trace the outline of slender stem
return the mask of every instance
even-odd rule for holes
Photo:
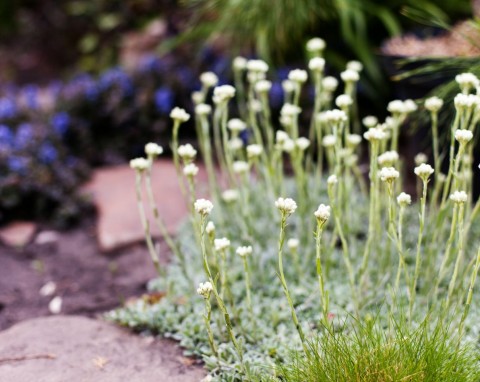
[[[464,248],[464,203],[460,203],[458,213],[458,240],[459,242],[458,247],[458,251],[453,274],[449,285],[447,298],[446,299],[446,303],[447,309],[450,305],[450,301],[455,288],[457,275],[459,270],[460,264],[463,258]]]
[[[440,284],[445,274],[445,269],[450,257],[452,245],[455,237],[457,223],[458,207],[457,203],[454,204],[453,213],[451,227],[449,236],[447,242],[446,248],[444,254],[439,271],[437,280],[435,288],[435,295],[437,297]]]
[[[321,239],[323,231],[323,223],[318,222],[315,236],[316,244],[316,269],[319,285],[322,307],[323,320],[326,327],[330,326],[329,325],[328,317],[329,309],[329,299],[328,292],[325,291],[325,281],[322,268],[321,257]]]
[[[211,304],[209,298],[205,298],[205,312],[204,319],[207,330],[208,338],[211,349],[214,356],[218,358],[218,352],[215,344],[214,339],[213,333],[211,327],[211,311],[212,313]]]

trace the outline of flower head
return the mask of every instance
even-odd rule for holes
[[[241,246],[236,249],[236,254],[240,256],[241,257],[245,257],[252,254],[253,251],[252,246]]]
[[[462,204],[467,202],[468,196],[466,192],[464,191],[455,191],[450,195],[450,199],[455,203],[458,204]]]
[[[386,134],[382,129],[378,128],[370,128],[369,130],[365,132],[363,136],[367,140],[371,142],[376,142],[382,140],[386,138]]]
[[[399,178],[399,173],[395,168],[391,167],[382,167],[379,174],[380,179],[384,182],[392,182],[396,179]]]
[[[282,117],[283,116],[294,117],[301,113],[301,108],[295,105],[286,103],[287,104],[284,104],[280,112]]]
[[[325,49],[326,45],[325,41],[320,38],[316,37],[311,39],[306,43],[306,49],[308,52],[315,53],[320,53]]]
[[[372,128],[376,126],[378,123],[378,118],[374,116],[367,116],[362,119],[362,121],[363,125],[368,128]]]
[[[197,294],[207,299],[210,297],[212,290],[213,292],[213,287],[211,283],[207,281],[208,282],[202,283],[200,283],[197,289]]]
[[[317,223],[323,226],[328,220],[329,219],[331,214],[331,210],[330,206],[322,204],[320,204],[316,211],[315,210],[314,214],[317,220]]]
[[[247,155],[248,158],[251,159],[257,158],[261,155],[263,151],[263,147],[261,145],[257,144],[251,144],[246,147]]]
[[[228,141],[228,146],[232,151],[236,151],[242,148],[243,146],[243,141],[241,138],[235,137]]]
[[[178,155],[183,159],[183,160],[188,162],[194,159],[197,153],[197,152],[193,147],[192,145],[188,143],[184,145],[180,145],[177,150]]]
[[[224,237],[224,238],[215,239],[214,242],[214,247],[216,251],[223,251],[229,248],[231,243],[229,239]]]
[[[455,80],[459,85],[463,92],[464,91],[468,91],[473,88],[474,89],[480,85],[480,82],[478,78],[472,73],[461,73],[461,74],[456,75]]]
[[[299,69],[295,69],[291,71],[290,71],[288,75],[288,79],[291,81],[299,83],[304,83],[307,81],[308,77],[307,71]]]
[[[277,130],[276,135],[276,143],[281,145],[282,144],[287,140],[289,139],[289,137],[287,133],[285,131],[281,130]]]
[[[443,105],[443,100],[438,97],[434,96],[425,100],[425,108],[429,111],[435,113],[439,111]]]
[[[308,66],[311,71],[318,72],[323,72],[325,65],[325,61],[323,58],[319,57],[313,57],[309,62]]]
[[[427,163],[428,161],[428,156],[424,153],[421,152],[414,156],[414,161],[417,167],[423,163]]]
[[[208,235],[213,235],[215,232],[215,226],[213,222],[211,221],[209,221],[206,226],[205,230]]]
[[[188,177],[194,177],[198,174],[199,170],[199,168],[193,163],[188,163],[183,169],[183,174]]]
[[[338,80],[334,77],[328,76],[322,79],[322,87],[328,92],[333,92],[337,89],[338,85]]]
[[[293,81],[287,79],[282,81],[282,87],[284,91],[284,92],[288,94],[293,92],[295,89],[295,85]]]
[[[379,155],[377,160],[379,165],[381,166],[388,167],[392,167],[394,163],[398,162],[399,157],[398,153],[395,151],[387,151],[380,155]]]
[[[233,166],[233,172],[237,174],[244,174],[248,172],[250,168],[250,166],[247,162],[243,161],[235,161],[232,166]]]
[[[212,109],[210,105],[202,103],[200,103],[196,105],[195,109],[195,113],[200,116],[205,116],[211,114]]]
[[[240,132],[246,129],[247,127],[246,123],[239,119],[235,118],[231,119],[227,122],[227,128],[233,132]]]
[[[337,139],[335,135],[331,134],[328,134],[324,136],[322,140],[322,145],[327,148],[330,148],[335,146]]]
[[[351,96],[347,94],[341,94],[343,95],[339,95],[336,99],[335,102],[338,107],[342,109],[345,108],[347,108],[353,104],[353,100]]]
[[[330,175],[327,179],[327,184],[330,185],[334,185],[338,183],[338,179],[336,175],[334,174]]]
[[[200,80],[203,86],[207,88],[210,88],[216,86],[218,82],[218,78],[216,74],[212,72],[205,72],[200,75]]]
[[[245,57],[238,56],[236,57],[235,57],[232,63],[233,69],[238,71],[242,71],[246,69],[247,65],[247,59],[243,58]]]
[[[229,85],[222,85],[214,88],[213,97],[214,102],[217,104],[228,101],[229,100],[235,96],[235,89],[233,86]]]
[[[294,213],[297,208],[297,204],[296,203],[293,199],[289,198],[278,198],[276,202],[275,201],[275,206],[279,209],[281,213],[286,215],[288,216]]]
[[[454,134],[455,135],[455,139],[461,144],[465,144],[469,142],[473,137],[473,133],[469,130],[463,129],[457,129]]]
[[[287,240],[287,245],[290,249],[291,250],[296,250],[298,248],[299,244],[299,240],[296,238],[291,238]]]
[[[347,70],[352,70],[360,73],[363,69],[363,65],[361,62],[354,60],[350,61],[349,61],[346,66]]]
[[[238,200],[239,198],[239,194],[238,190],[234,189],[229,189],[222,192],[222,198],[225,203],[231,203]]]
[[[308,138],[302,137],[300,137],[296,139],[295,143],[296,147],[302,151],[306,150],[310,145],[310,141]]]
[[[346,114],[343,110],[334,109],[332,110],[328,110],[324,112],[326,122],[329,123],[333,123],[346,122],[348,118]]]
[[[397,197],[397,203],[402,207],[404,207],[411,204],[412,200],[410,195],[404,192],[401,192]]]
[[[424,181],[428,180],[429,176],[434,173],[434,170],[429,164],[423,163],[414,168],[414,173],[418,176]]]
[[[340,75],[343,81],[346,82],[355,82],[359,81],[359,74],[357,71],[349,69],[346,70],[340,73]]]
[[[255,83],[255,91],[259,93],[267,93],[271,90],[272,84],[270,81],[266,80],[259,80],[259,81]]]
[[[147,159],[143,158],[136,158],[131,160],[130,161],[130,167],[135,170],[139,172],[142,172],[149,168],[149,163]]]
[[[203,216],[209,215],[214,207],[211,201],[204,199],[199,199],[195,201],[194,206],[196,212]]]
[[[269,69],[268,65],[265,61],[259,60],[249,60],[246,65],[248,71],[251,72],[257,72],[266,73]]]
[[[163,148],[157,144],[155,143],[150,142],[145,145],[145,153],[146,153],[148,157],[154,158],[163,153]]]
[[[190,114],[187,113],[184,109],[177,107],[176,107],[171,111],[170,116],[172,119],[181,123],[183,122],[187,122],[190,118]]]

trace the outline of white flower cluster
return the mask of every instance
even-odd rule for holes
[[[296,238],[291,238],[287,241],[287,245],[290,249],[291,250],[296,250],[298,248],[299,244],[299,240]]]
[[[235,161],[232,166],[233,168],[233,172],[237,174],[244,174],[248,172],[250,167],[248,163],[244,161]]]
[[[337,89],[338,85],[338,80],[334,77],[328,76],[322,79],[322,86],[325,91],[331,93],[335,91]]]
[[[411,195],[408,194],[404,192],[401,192],[397,197],[397,203],[402,207],[404,207],[411,204],[412,200]]]
[[[429,164],[423,163],[414,168],[414,173],[425,181],[429,178],[430,175],[434,173],[434,170]]]
[[[288,75],[288,79],[291,81],[298,83],[304,83],[307,81],[308,77],[307,71],[299,69],[293,69],[295,70],[290,71]]]
[[[224,237],[223,238],[215,239],[214,242],[214,247],[216,251],[223,251],[229,248],[231,243],[229,239]]]
[[[362,139],[362,138],[360,135],[356,134],[348,134],[346,137],[346,143],[350,146],[354,147],[360,144]]]
[[[470,94],[457,94],[454,99],[454,103],[456,108],[459,109],[466,108],[468,109],[474,107],[472,106],[479,107],[480,103],[480,98],[478,95]]]
[[[343,95],[339,95],[336,99],[335,102],[337,106],[338,107],[342,109],[347,108],[353,104],[353,100],[351,96],[347,94],[341,94]]]
[[[205,72],[200,75],[200,80],[203,86],[207,88],[210,88],[216,86],[218,82],[218,78],[216,74],[212,72]]]
[[[378,120],[377,117],[373,116],[367,116],[362,119],[362,121],[363,125],[368,128],[372,128],[376,126],[378,124]]]
[[[348,69],[340,73],[341,79],[345,82],[358,82],[360,77],[358,71],[350,69]]]
[[[387,151],[382,154],[378,156],[378,164],[381,166],[388,167],[392,167],[394,163],[398,162],[399,157],[398,153],[395,151]]]
[[[363,70],[363,65],[361,62],[354,60],[347,62],[346,68],[347,70],[351,70],[355,71],[359,73]]]
[[[253,159],[257,158],[261,155],[263,151],[263,147],[259,144],[251,144],[246,147],[247,155],[247,156],[249,159]]]
[[[276,202],[275,201],[275,206],[279,209],[282,214],[290,215],[295,212],[297,208],[297,204],[296,203],[293,199],[289,198],[278,198]]]
[[[211,283],[207,281],[208,282],[202,283],[200,283],[197,289],[197,294],[207,299],[210,297],[212,290],[213,292],[213,287]]]
[[[450,195],[450,199],[455,203],[459,204],[464,203],[466,203],[468,198],[467,193],[464,191],[455,191]]]
[[[384,182],[392,182],[400,176],[399,172],[394,168],[392,167],[384,167],[380,169],[379,175],[380,179]]]
[[[322,140],[322,145],[327,148],[329,148],[334,147],[337,141],[337,139],[335,135],[331,134],[328,134],[324,136]]]
[[[195,201],[194,205],[195,211],[201,215],[205,216],[210,214],[214,206],[213,205],[211,201],[204,199],[199,199]]]
[[[464,129],[457,129],[454,134],[456,140],[461,144],[465,144],[472,140],[473,136],[473,135],[472,131]]]
[[[317,37],[309,40],[306,44],[306,49],[308,52],[315,53],[320,53],[325,49],[326,45],[325,41],[322,39]]]
[[[382,140],[386,138],[386,133],[380,128],[379,128],[373,127],[375,128],[371,128],[365,132],[363,136],[367,140],[371,142],[374,142]]]
[[[246,65],[247,70],[250,72],[265,73],[267,72],[269,68],[268,64],[264,61],[260,60],[249,60]]]
[[[425,108],[429,111],[433,113],[435,113],[439,111],[443,105],[444,102],[443,101],[441,98],[434,96],[425,100]]]
[[[209,221],[206,226],[205,231],[208,235],[213,235],[215,232],[215,226],[213,222],[211,221]]]
[[[187,164],[183,169],[183,174],[188,177],[194,177],[198,174],[199,170],[199,168],[193,163],[189,163],[191,164]]]
[[[180,122],[187,122],[190,118],[190,114],[187,113],[184,109],[177,107],[176,107],[171,111],[170,116],[173,120]]]
[[[476,88],[480,86],[480,82],[478,78],[472,73],[463,73],[456,75],[455,80],[458,84],[462,90],[468,91],[472,88]]]
[[[336,175],[334,174],[330,175],[327,179],[327,184],[330,185],[334,185],[338,183],[338,179]]]
[[[314,214],[316,218],[318,223],[322,225],[326,223],[330,217],[331,213],[331,209],[329,205],[320,204]]]
[[[232,118],[234,119],[230,119],[227,124],[227,128],[233,132],[240,132],[246,129],[247,127],[246,123],[241,120],[237,118]]]
[[[240,256],[241,257],[245,257],[252,254],[253,251],[252,246],[241,246],[236,249],[236,254]]]
[[[215,87],[213,93],[213,100],[215,104],[219,104],[225,102],[229,100],[235,96],[235,89],[233,86],[229,85],[220,85],[222,86]]]
[[[245,70],[247,67],[247,59],[243,58],[245,57],[238,56],[233,59],[232,65],[234,70],[241,71]]]
[[[206,116],[210,114],[211,114],[212,110],[211,106],[207,104],[201,103],[195,106],[195,113],[200,116]]]
[[[295,146],[301,151],[303,151],[307,149],[310,145],[310,141],[308,138],[302,137],[298,137],[295,142]]]
[[[323,58],[319,57],[315,57],[311,59],[308,64],[309,69],[314,72],[323,72],[325,65],[325,61]]]
[[[144,171],[145,170],[149,167],[149,162],[147,159],[143,158],[137,158],[130,160],[130,162],[129,163],[131,168],[140,172]]]
[[[414,161],[416,166],[420,166],[423,163],[427,163],[428,161],[428,156],[424,153],[421,152],[416,155],[415,154]]]
[[[238,138],[239,137],[234,137],[228,141],[228,146],[232,151],[236,151],[242,148],[243,147],[243,143],[242,139]]]
[[[259,80],[259,81],[255,83],[255,91],[258,93],[268,93],[270,90],[272,86],[272,84],[270,81],[266,80]]]
[[[347,116],[345,112],[341,110],[337,109],[332,109],[334,110],[328,110],[324,112],[324,117],[326,122],[329,123],[335,123],[346,122],[347,120]]]
[[[409,99],[403,101],[401,100],[394,100],[388,103],[387,109],[390,113],[395,114],[407,114],[413,112],[417,110],[417,106],[413,100]]]
[[[145,145],[145,151],[146,155],[153,158],[163,153],[163,148],[159,145],[155,143],[150,142]]]
[[[283,117],[287,117],[291,118],[296,116],[301,113],[301,108],[295,105],[287,103],[285,103],[282,108],[280,112],[281,116]]]
[[[231,203],[238,200],[239,198],[239,194],[238,190],[234,189],[229,189],[222,192],[222,198],[225,203]]]
[[[188,143],[184,145],[180,145],[177,149],[177,152],[180,157],[181,158],[187,162],[192,160],[196,157],[197,153],[197,150],[190,144]]]

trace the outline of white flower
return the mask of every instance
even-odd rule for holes
[[[193,177],[197,175],[199,171],[199,168],[193,163],[189,163],[191,164],[187,164],[183,169],[183,174],[188,177]]]
[[[348,70],[352,70],[357,72],[361,72],[363,69],[363,65],[361,62],[354,60],[347,62],[346,69]]]
[[[350,134],[346,136],[346,140],[347,144],[354,147],[361,143],[362,138],[360,135],[356,134]]]
[[[253,72],[258,72],[265,73],[267,72],[269,68],[267,63],[261,60],[249,60],[246,66],[248,71]]]
[[[130,161],[130,166],[131,168],[140,172],[144,171],[145,170],[149,167],[149,162],[147,159],[143,158],[136,158],[131,160]]]
[[[317,57],[313,57],[315,58],[310,59],[308,66],[311,71],[314,71],[323,72],[325,65],[325,61],[323,58]]]
[[[401,100],[393,100],[388,103],[387,108],[388,111],[393,114],[400,114],[405,113],[404,102]]]
[[[287,103],[285,104],[284,104],[280,112],[281,116],[294,117],[298,115],[301,111],[301,108],[297,106],[292,104]]]
[[[325,49],[326,45],[325,41],[320,38],[316,37],[311,39],[306,43],[306,50],[309,52],[313,53],[317,53],[321,52]]]
[[[197,152],[193,147],[192,145],[187,143],[188,144],[182,145],[181,145],[177,148],[177,152],[178,154],[183,160],[190,161],[194,159],[197,153]]]
[[[231,203],[238,200],[239,198],[239,194],[238,190],[234,189],[229,189],[222,192],[222,199],[227,203]]]
[[[292,139],[288,138],[290,139],[285,140],[282,145],[282,150],[288,153],[291,153],[295,148],[295,143]]]
[[[345,112],[341,110],[335,109],[331,110],[324,111],[325,115],[325,120],[329,123],[333,123],[346,122],[347,120],[347,116]]]
[[[247,75],[247,79],[249,83],[254,84],[257,82],[262,81],[266,79],[266,74],[262,72],[248,72]]]
[[[322,83],[322,87],[328,92],[333,92],[337,89],[338,85],[338,80],[335,78],[330,76],[326,76],[328,77],[323,78]]]
[[[338,107],[342,109],[351,106],[353,103],[353,101],[350,95],[345,94],[341,94],[343,95],[339,95],[336,99],[335,102]]]
[[[210,105],[202,103],[199,103],[195,108],[195,113],[200,116],[205,116],[211,114],[212,109]]]
[[[400,206],[404,207],[411,204],[412,200],[410,195],[404,192],[401,192],[397,197],[397,202]]]
[[[198,288],[197,289],[197,294],[207,299],[209,298],[212,291],[213,291],[213,287],[211,283],[207,281],[208,282],[202,283],[200,283]]]
[[[382,167],[379,174],[380,179],[384,182],[392,182],[396,179],[399,178],[399,173],[395,168],[391,167]]]
[[[359,74],[357,71],[349,69],[346,70],[340,73],[340,75],[343,81],[346,82],[357,82],[359,79]]]
[[[163,148],[157,144],[155,143],[150,142],[145,145],[145,153],[150,157],[155,157],[162,154],[163,152]]]
[[[212,72],[205,72],[200,75],[200,80],[203,86],[207,88],[210,88],[216,86],[218,82],[218,78],[216,74]]]
[[[308,77],[307,71],[299,69],[295,69],[291,71],[290,71],[288,75],[288,79],[294,82],[303,83],[304,83],[307,81]]]
[[[215,87],[214,90],[213,95],[213,99],[216,104],[224,102],[229,100],[235,96],[235,89],[233,86],[229,85],[220,85],[222,86]]]
[[[247,127],[246,123],[241,120],[237,118],[232,118],[234,119],[230,119],[227,124],[227,128],[233,132],[240,132],[246,129]]]
[[[327,179],[327,184],[329,185],[333,185],[338,183],[338,179],[336,175],[334,174],[330,175]]]
[[[237,174],[243,174],[248,172],[249,170],[249,165],[247,162],[243,161],[235,161],[232,166],[233,168],[233,172]]]
[[[462,90],[464,90],[464,89],[468,91],[469,89],[479,87],[480,83],[479,79],[472,73],[461,73],[463,74],[458,74],[455,78],[455,80],[459,85]]]
[[[211,201],[204,199],[199,199],[195,201],[194,206],[195,209],[197,213],[204,216],[209,215],[214,207]]]
[[[44,297],[47,297],[52,295],[56,292],[57,288],[56,283],[52,281],[49,281],[40,288],[39,294]]]
[[[237,56],[239,57],[235,57],[232,63],[233,69],[238,71],[242,71],[246,69],[247,65],[247,59],[243,58],[245,57]]]
[[[194,91],[191,96],[193,103],[196,105],[204,102],[204,94],[200,91]]]
[[[438,97],[434,96],[425,100],[425,104],[424,104],[426,109],[432,112],[438,112],[441,108],[443,105],[443,100]]]
[[[480,103],[480,98],[478,95],[470,94],[457,94],[454,99],[454,103],[456,108],[458,109],[465,108],[470,108],[474,106],[478,107]]]
[[[293,199],[289,198],[278,198],[276,202],[275,201],[275,205],[283,214],[290,215],[295,212],[297,208],[297,204],[296,203]]]
[[[209,221],[206,226],[205,231],[206,233],[210,235],[215,233],[215,226],[213,222],[211,221]]]
[[[241,139],[237,137],[230,139],[228,142],[228,146],[232,151],[236,151],[241,149],[243,147],[243,143],[242,139]]]
[[[425,181],[429,178],[430,175],[434,173],[434,170],[429,164],[423,163],[414,168],[414,173]]]
[[[362,121],[363,125],[368,128],[370,128],[374,127],[378,124],[378,120],[377,117],[373,116],[367,116],[362,119]]]
[[[334,147],[336,143],[337,139],[335,135],[329,134],[327,135],[325,135],[322,140],[322,145],[327,148]]]
[[[272,86],[272,84],[270,81],[266,80],[261,80],[255,83],[255,90],[259,93],[268,93],[270,90]]]
[[[250,109],[257,113],[261,111],[262,111],[262,103],[260,100],[256,99],[252,99],[249,104]]]
[[[455,136],[455,138],[459,143],[464,144],[468,143],[473,137],[473,133],[469,130],[463,129],[457,129],[454,134]]]
[[[216,251],[223,251],[229,248],[231,243],[230,244],[230,240],[224,237],[224,238],[215,239],[214,242],[214,247]]]
[[[370,128],[369,130],[364,133],[364,135],[363,135],[366,140],[373,142],[382,140],[386,138],[386,134],[385,133],[382,129],[378,128]]]
[[[453,202],[458,204],[467,202],[468,197],[466,192],[464,191],[454,191],[450,196],[450,198]]]
[[[398,153],[395,151],[387,151],[380,155],[379,155],[377,160],[379,165],[382,166],[386,167],[390,167],[395,163],[398,161],[399,157]]]
[[[426,163],[428,160],[428,158],[426,154],[422,153],[418,153],[414,158],[414,162],[416,165],[417,166],[421,165],[422,163]]]
[[[263,148],[261,145],[257,144],[251,144],[246,147],[247,155],[249,159],[257,158],[258,157],[262,154],[263,150]]]
[[[48,306],[49,310],[52,314],[60,314],[62,306],[62,299],[60,296],[56,296],[50,301]]]
[[[278,144],[282,144],[287,140],[290,138],[286,132],[281,130],[277,130],[276,133],[276,143]]]
[[[404,101],[404,109],[405,113],[410,113],[416,111],[418,108],[416,104],[413,100],[409,99],[408,99]]]
[[[236,254],[240,256],[240,257],[244,257],[252,254],[253,251],[252,246],[241,246],[236,249]]]
[[[296,250],[298,248],[299,244],[299,240],[296,238],[291,238],[287,240],[287,245],[290,249],[291,250]]]
[[[314,214],[318,222],[322,224],[326,223],[330,217],[331,212],[330,211],[330,206],[322,204],[320,204],[316,211],[315,210]]]
[[[169,117],[176,121],[181,122],[187,122],[190,118],[190,114],[187,113],[184,109],[177,107],[175,107],[171,112]]]
[[[310,145],[310,140],[304,137],[299,137],[295,142],[296,147],[298,148],[302,151],[306,150]]]
[[[294,91],[295,89],[295,87],[294,82],[287,79],[282,81],[282,87],[285,93],[290,93]]]

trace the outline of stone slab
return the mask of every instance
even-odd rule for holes
[[[0,240],[6,245],[12,247],[21,248],[27,245],[32,239],[36,231],[37,227],[35,223],[27,221],[15,221],[0,229]]]
[[[109,323],[78,316],[58,316],[40,318],[24,321],[0,333],[0,382],[117,382],[121,381],[136,382],[199,382],[206,374],[202,367],[194,360],[182,356],[181,349],[172,341],[150,337],[141,337]]]

